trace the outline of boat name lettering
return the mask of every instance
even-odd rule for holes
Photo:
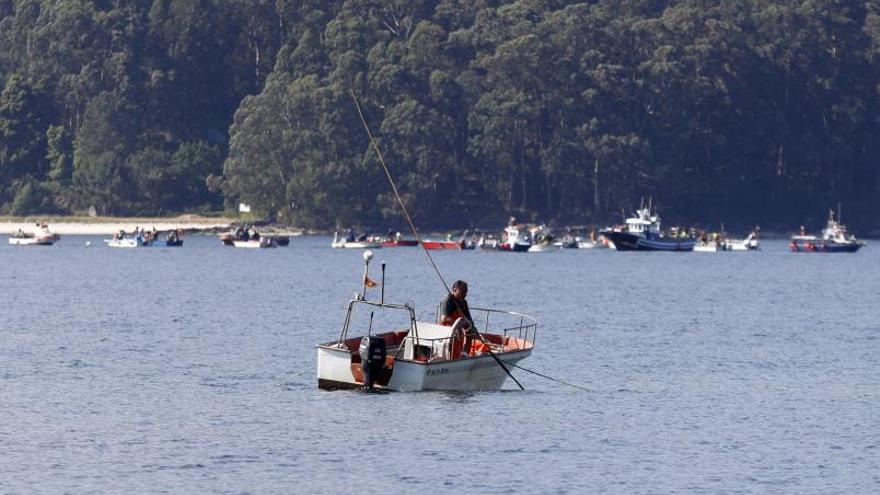
[[[437,369],[431,369],[427,370],[427,374],[430,376],[439,375],[444,375],[449,373],[451,371],[447,368],[441,368]]]

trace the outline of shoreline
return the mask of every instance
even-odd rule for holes
[[[132,233],[136,227],[144,228],[151,231],[154,227],[157,231],[183,230],[187,232],[215,232],[223,230],[228,230],[238,219],[201,217],[196,215],[183,215],[178,217],[166,218],[144,217],[28,217],[21,218],[0,217],[0,234],[13,234],[20,229],[25,232],[33,232],[39,229],[38,223],[46,222],[50,231],[60,235],[111,235],[121,230]]]

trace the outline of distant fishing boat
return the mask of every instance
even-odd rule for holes
[[[109,239],[105,239],[104,241],[109,247],[116,248],[129,248],[148,247],[152,245],[152,241],[146,241],[143,236],[137,236],[135,237],[128,237]]]
[[[842,252],[855,252],[867,244],[863,241],[857,240],[856,237],[848,232],[846,226],[840,223],[840,216],[835,221],[834,211],[830,209],[826,227],[823,229],[821,238],[811,235],[806,234],[805,230],[802,226],[798,235],[792,236],[789,247],[792,252],[823,252],[827,253]]]
[[[386,240],[381,242],[381,246],[385,248],[398,247],[417,247],[419,244],[418,240],[402,239],[400,240]]]
[[[500,240],[493,234],[488,234],[480,237],[477,244],[481,249],[492,250],[497,250],[500,243]]]
[[[237,226],[233,231],[221,234],[220,239],[223,245],[232,247],[252,249],[267,248],[275,248],[278,244],[275,237],[267,235],[262,235],[256,230],[254,226],[249,226]]]
[[[529,229],[529,234],[533,244],[529,247],[528,252],[555,252],[559,250],[560,246],[554,244],[555,239],[550,230],[543,225],[539,225]]]
[[[159,236],[155,229],[152,231],[139,230],[136,228],[134,233],[130,235],[121,230],[111,239],[103,241],[110,247],[115,248],[129,248],[150,247],[156,242]]]
[[[467,232],[466,230],[458,240],[453,240],[451,233],[447,240],[422,240],[422,245],[425,249],[432,250],[470,250],[476,248],[478,242],[468,239]]]
[[[750,234],[745,239],[739,240],[733,240],[727,239],[722,242],[724,249],[728,251],[752,251],[760,249],[757,230],[748,233]]]
[[[511,223],[507,226],[502,234],[501,241],[498,245],[498,250],[502,251],[519,252],[527,252],[532,246],[532,239],[530,233],[524,226],[515,224],[512,219]]]
[[[434,250],[463,250],[468,248],[464,240],[454,241],[430,240],[423,240],[422,243],[425,249]]]
[[[182,230],[172,230],[166,238],[165,243],[166,247],[183,247],[183,234]]]
[[[626,219],[626,225],[620,229],[607,229],[600,232],[602,236],[606,237],[614,246],[617,251],[671,251],[686,252],[693,251],[696,240],[688,237],[684,238],[675,236],[665,237],[660,228],[661,224],[659,216],[651,212],[650,201],[648,206],[639,208],[634,216]]]
[[[562,238],[553,242],[554,246],[555,246],[561,249],[578,249],[578,243],[583,240],[581,236],[577,235],[575,231],[570,229],[569,231],[564,234]]]
[[[387,236],[383,237],[381,236],[375,236],[368,239],[371,241],[380,243],[382,247],[386,248],[399,247],[419,247],[419,241],[414,239],[405,239],[401,233],[392,230],[388,232]]]
[[[365,234],[357,238],[350,234],[346,236],[339,236],[338,232],[334,232],[334,238],[331,244],[331,248],[365,249],[375,249],[383,247],[381,242],[369,240]]]
[[[694,252],[717,252],[758,250],[759,248],[757,229],[753,231],[744,239],[732,239],[728,238],[724,231],[722,223],[722,231],[719,233],[711,233],[705,232],[701,234],[694,248]]]
[[[59,235],[49,231],[47,223],[38,224],[38,229],[34,232],[26,232],[20,229],[14,234],[10,236],[8,241],[10,245],[33,246],[50,246],[60,239]]]
[[[270,237],[264,237],[260,236],[262,237],[253,238],[246,240],[241,239],[233,241],[233,246],[237,248],[259,249],[262,248],[272,248],[276,247],[274,240]]]
[[[348,302],[341,332],[337,339],[319,344],[317,348],[317,365],[318,387],[324,389],[345,389],[365,387],[405,392],[435,390],[465,391],[501,389],[509,375],[505,367],[499,365],[499,361],[512,366],[529,356],[534,346],[537,323],[532,317],[504,310],[470,308],[484,340],[474,339],[469,348],[465,348],[465,327],[469,324],[465,318],[459,318],[451,327],[417,320],[415,309],[410,303],[397,304],[366,300],[366,282],[363,292]],[[382,311],[389,315],[397,313],[408,324],[405,328],[383,329],[376,331],[369,329],[366,335],[350,336],[351,324],[355,310]],[[365,256],[365,283],[372,253],[366,251]]]

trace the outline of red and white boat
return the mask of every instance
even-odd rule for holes
[[[501,251],[528,252],[532,246],[532,237],[529,231],[525,226],[517,225],[508,225],[505,229],[500,243],[497,248]]]
[[[867,244],[863,241],[859,240],[847,230],[846,226],[841,223],[840,215],[835,219],[834,211],[830,210],[829,215],[825,229],[823,229],[821,238],[811,235],[807,235],[802,225],[799,235],[792,236],[789,247],[792,252],[823,252],[827,253],[844,252],[855,253],[862,247]]]
[[[26,232],[21,229],[16,233],[10,236],[8,242],[12,245],[31,245],[50,246],[60,239],[59,235],[49,231],[48,224],[44,223],[41,224],[37,224],[38,228],[35,232]]]
[[[404,239],[401,233],[391,231],[386,237],[376,236],[368,240],[380,243],[382,248],[401,247],[417,247],[420,243],[414,239]]]
[[[417,321],[414,307],[410,304],[396,304],[366,300],[366,285],[364,291],[349,301],[339,338],[317,345],[317,369],[318,387],[322,389],[346,389],[368,387],[397,391],[453,390],[458,391],[501,389],[514,365],[529,356],[534,346],[537,324],[533,318],[514,312],[491,309],[470,308],[483,340],[475,338],[469,349],[465,347],[465,330],[468,321],[461,317],[453,326],[444,326],[431,322]],[[399,315],[400,326],[372,331],[372,315],[374,311]],[[366,335],[351,336],[350,331],[357,310],[370,312],[370,329]],[[364,255],[368,265],[371,252]]]

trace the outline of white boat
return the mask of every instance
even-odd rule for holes
[[[744,240],[725,240],[722,244],[725,250],[734,251],[743,251],[760,250],[757,232],[752,231]]]
[[[533,241],[527,252],[545,252],[558,251],[561,247],[561,245],[556,245],[551,231],[543,225],[538,225],[529,229],[529,238]]]
[[[517,225],[512,223],[507,226],[502,234],[501,242],[497,248],[502,251],[523,252],[527,252],[532,246],[532,240],[531,235],[525,226]]]
[[[262,236],[257,239],[241,240],[233,240],[232,243],[234,247],[239,248],[250,248],[254,249],[265,248],[273,248],[277,246],[271,237]]]
[[[745,239],[739,240],[728,239],[723,233],[719,234],[712,234],[712,237],[700,239],[694,247],[694,252],[711,252],[734,251],[746,251],[759,249],[758,237],[756,232],[751,232]]]
[[[500,242],[498,239],[491,235],[483,235],[479,240],[477,244],[481,249],[494,250],[498,249]]]
[[[532,245],[528,248],[527,252],[552,252],[559,251],[560,247],[551,243],[537,243]]]
[[[14,235],[9,237],[9,244],[13,245],[32,246],[30,245],[50,246],[54,244],[55,240],[50,238],[46,238],[33,235],[26,235],[24,236]]]
[[[470,308],[483,339],[475,339],[470,349],[464,349],[467,319],[461,318],[449,327],[430,322],[417,321],[414,307],[410,304],[397,304],[369,301],[365,299],[366,289],[349,302],[339,338],[317,345],[317,369],[318,387],[324,389],[339,389],[369,387],[397,391],[449,390],[454,391],[497,390],[502,388],[513,366],[530,355],[533,348],[537,324],[531,317],[513,312],[489,309]],[[371,332],[364,336],[351,336],[348,331],[357,308],[370,312],[372,325],[372,313],[380,311],[399,316],[403,326]]]
[[[150,245],[145,242],[143,237],[137,236],[139,237],[116,238],[107,240],[106,238],[103,242],[107,243],[108,247],[117,248],[129,248],[146,247]]]
[[[49,231],[47,223],[37,224],[38,228],[35,232],[25,232],[20,228],[17,233],[10,236],[8,242],[13,245],[31,246],[29,245],[50,246],[60,239],[59,235]]]
[[[335,232],[331,247],[336,248],[365,249],[375,249],[382,248],[382,243],[368,240],[349,240],[344,237],[339,236],[338,232]]]

